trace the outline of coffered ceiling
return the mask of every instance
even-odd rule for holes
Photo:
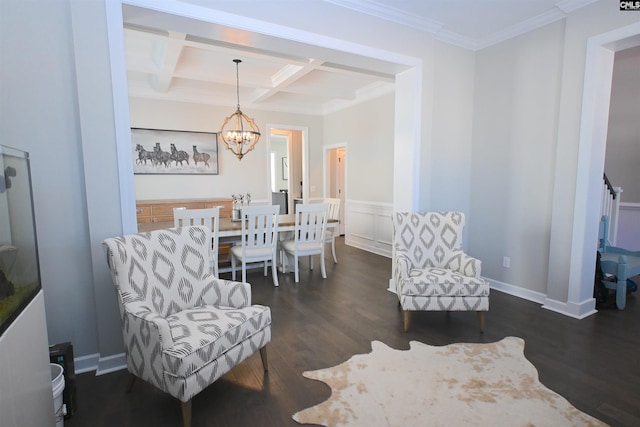
[[[258,109],[322,115],[394,89],[394,75],[404,69],[406,65],[359,56],[207,22],[201,20],[144,7],[145,0],[123,6],[125,44],[129,90],[131,97],[232,106],[236,106],[236,69],[232,59],[239,58],[240,103],[243,110]],[[594,0],[427,0],[234,0],[182,0],[194,10],[207,11],[213,10],[274,23],[285,22],[332,25],[339,22],[341,17],[352,23],[354,31],[362,30],[375,31],[376,23],[387,22],[432,35],[441,40],[472,50],[477,50],[565,17],[568,13]]]

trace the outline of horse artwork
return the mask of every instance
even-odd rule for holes
[[[218,158],[217,133],[179,131],[132,128],[132,155],[135,174],[218,174]]]
[[[210,155],[206,153],[202,153],[198,152],[197,147],[196,145],[193,145],[193,159],[196,164],[200,161],[204,163],[206,166],[210,166],[208,162],[210,158]]]

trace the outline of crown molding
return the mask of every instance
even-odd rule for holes
[[[323,1],[402,25],[433,34],[437,40],[473,51],[479,50],[507,40],[539,28],[565,18],[571,12],[595,2],[599,0],[563,0],[555,4],[555,9],[551,10],[480,39],[473,39],[445,29],[443,23],[423,17],[419,18],[404,11],[369,0],[325,0]]]
[[[568,14],[580,8],[588,5],[599,0],[564,0],[554,5],[561,10],[566,14]]]
[[[563,19],[568,15],[559,9],[555,9],[544,13],[492,34],[493,35],[477,41],[476,51],[502,42],[518,36],[543,27],[559,20]]]
[[[543,27],[557,21],[565,18],[570,13],[589,4],[599,0],[564,0],[555,4],[556,9],[551,10],[536,16],[500,31],[495,33],[484,39],[477,41],[476,50],[482,49]]]
[[[373,16],[408,27],[431,33],[436,33],[443,27],[443,23],[423,17],[419,17],[396,8],[381,4],[371,0],[323,0],[330,3],[362,13]]]

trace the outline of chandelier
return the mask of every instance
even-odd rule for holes
[[[220,133],[220,137],[228,150],[230,150],[241,160],[248,151],[253,150],[261,135],[258,128],[253,119],[250,118],[240,111],[239,90],[239,79],[238,64],[243,61],[239,59],[234,59],[236,66],[237,100],[237,108],[235,112],[224,120]]]

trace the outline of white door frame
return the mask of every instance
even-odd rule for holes
[[[107,13],[107,28],[111,58],[111,66],[114,100],[114,112],[116,119],[117,146],[119,157],[119,171],[123,224],[124,232],[135,232],[137,228],[135,216],[134,183],[131,162],[125,155],[130,151],[130,139],[128,89],[126,75],[122,10],[124,4],[184,17],[246,30],[307,44],[334,49],[342,52],[380,59],[408,67],[406,71],[397,74],[396,103],[395,143],[403,146],[396,151],[415,159],[419,158],[420,149],[419,142],[422,84],[422,59],[394,52],[330,37],[319,37],[318,34],[286,27],[221,11],[173,0],[115,0],[104,2]],[[401,189],[406,196],[399,200],[415,203],[418,183],[414,179],[418,174],[412,170],[408,171],[406,166],[394,171],[394,181],[401,182],[396,187]],[[309,196],[308,159],[308,152],[303,151],[303,199]],[[308,144],[308,131],[304,128],[304,142]],[[397,117],[403,117],[404,121],[398,124]],[[406,135],[405,129],[412,129],[411,133]],[[296,128],[289,125],[282,128]],[[395,194],[394,199],[400,196]],[[406,115],[403,109],[407,109]]]
[[[309,132],[308,127],[282,124],[268,124],[266,125],[267,141],[267,153],[271,153],[271,133],[275,130],[282,130],[299,131],[302,135],[301,147],[302,155],[302,178],[303,184],[302,189],[304,202],[308,201],[309,187],[309,172],[308,161],[309,157],[308,152],[309,148],[308,137]],[[267,171],[269,178],[271,175],[271,167],[270,156],[267,156]],[[271,194],[270,179],[267,183],[268,194]],[[290,153],[291,149],[291,141],[289,141],[288,148],[289,158],[291,159]],[[291,181],[289,184],[289,194],[293,193]],[[289,210],[293,210],[293,205],[289,203]],[[289,170],[291,175],[291,163]]]
[[[323,197],[329,197],[327,186],[328,170],[327,158],[330,150],[342,148],[344,151],[345,162],[344,163],[344,186],[343,190],[344,200],[344,204],[340,208],[340,215],[343,220],[340,226],[340,233],[344,230],[346,235],[346,208],[348,188],[348,175],[347,171],[348,165],[348,153],[347,142],[344,143],[340,143],[323,146],[323,165],[322,169]]]
[[[546,299],[545,308],[563,312],[573,317],[582,318],[595,313],[595,302],[593,298],[593,274],[596,256],[600,217],[600,202],[608,122],[611,81],[613,70],[614,55],[616,51],[640,45],[640,22],[588,38],[585,66],[578,158],[569,273],[569,283],[566,307],[559,307],[555,301]]]

